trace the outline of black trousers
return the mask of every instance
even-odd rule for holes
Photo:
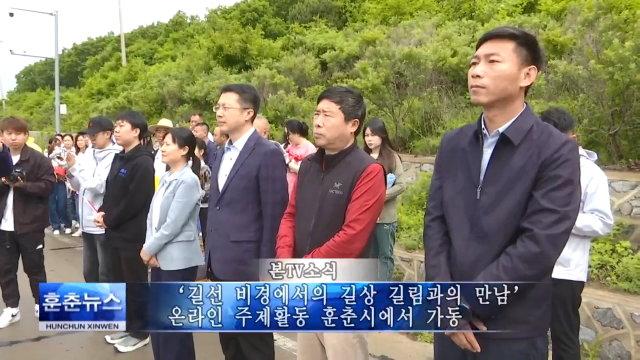
[[[579,341],[580,321],[579,311],[582,301],[581,295],[585,285],[585,282],[559,279],[552,279],[553,291],[551,331],[552,355],[552,360],[580,360],[581,356],[581,346]]]
[[[149,333],[145,331],[147,328],[147,306],[149,294],[148,281],[148,267],[142,260],[140,256],[140,249],[131,249],[127,248],[111,247],[110,251],[112,278],[113,283],[137,283],[141,285],[137,286],[127,286],[126,290],[127,308],[126,306],[127,331],[130,336],[139,339],[145,339],[149,337]]]
[[[110,268],[111,262],[110,247],[106,239],[106,234],[92,234],[84,232],[82,233],[83,243],[83,271],[85,282],[90,283],[109,283],[112,272]]]
[[[200,220],[202,236],[203,246],[204,247],[206,240],[207,228],[208,208],[209,207],[201,207],[199,211],[199,220]]]
[[[28,277],[32,294],[36,304],[39,304],[39,283],[47,283],[44,260],[44,230],[40,232],[26,233],[19,233],[4,231],[0,230],[0,288],[3,300],[7,307],[16,308],[19,306],[20,297],[17,274],[19,265],[19,261],[22,256],[23,270]]]
[[[548,360],[548,335],[522,339],[489,339],[485,337],[477,337],[481,350],[479,353],[473,353],[462,349],[443,333],[436,333],[434,336],[434,360]]]
[[[246,333],[219,333],[219,338],[225,360],[275,360],[275,346],[273,333]],[[211,272],[209,267],[207,272],[210,280],[217,282],[223,282],[226,281],[218,278]]]
[[[196,355],[193,337],[193,333],[181,332],[159,332],[151,334],[151,341],[154,358],[154,360],[196,360]],[[152,268],[151,273],[151,282],[192,282],[196,280],[198,266],[188,268],[179,270],[164,270],[157,268]]]

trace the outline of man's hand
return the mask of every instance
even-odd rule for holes
[[[447,332],[444,334],[448,336],[461,348],[473,352],[480,352],[481,350],[479,345],[470,326],[467,322],[466,324],[462,324],[455,330],[460,330],[462,331],[451,332]],[[474,325],[478,329],[482,331],[486,331],[487,329],[485,325],[481,321],[476,318],[473,318],[470,323]]]
[[[102,228],[106,228],[106,227],[103,220],[104,214],[104,212],[98,212],[94,217],[94,222],[98,228],[99,227]]]
[[[67,167],[71,167],[75,165],[76,163],[76,158],[75,154],[71,152],[67,152],[66,155],[66,157]]]
[[[2,179],[2,183],[9,186],[17,188],[23,187],[24,185],[24,181],[20,178],[17,179],[19,180],[15,183],[9,183],[6,178],[3,177]]]

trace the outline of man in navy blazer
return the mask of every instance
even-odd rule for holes
[[[220,130],[229,136],[227,143],[217,152],[212,165],[208,220],[205,255],[209,279],[216,281],[259,281],[258,260],[262,258],[275,258],[275,248],[277,232],[288,202],[288,195],[285,164],[279,149],[255,131],[252,124],[259,110],[260,96],[253,86],[246,84],[233,84],[222,87],[218,102],[214,108]],[[273,333],[219,333],[221,345],[226,360],[276,360]]]

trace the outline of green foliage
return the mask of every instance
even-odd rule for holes
[[[408,251],[423,250],[423,236],[425,208],[431,180],[431,173],[421,172],[417,181],[406,190],[401,196],[398,207],[398,230],[396,236],[396,241],[399,246]]]
[[[485,31],[499,25],[519,25],[538,35],[548,55],[548,67],[531,92],[531,104],[539,111],[550,105],[561,105],[573,112],[579,121],[579,136],[584,146],[600,153],[602,160],[613,164],[640,158],[636,140],[640,135],[640,108],[637,96],[640,92],[640,73],[637,68],[640,45],[640,0],[443,0],[303,0],[243,0],[232,6],[214,9],[203,19],[179,12],[170,21],[139,28],[127,34],[128,66],[122,68],[118,36],[110,34],[83,42],[65,50],[61,57],[62,102],[68,105],[68,115],[63,116],[63,131],[74,131],[84,127],[89,117],[97,115],[113,115],[122,110],[132,108],[143,112],[151,122],[165,116],[179,122],[195,109],[213,119],[211,110],[221,84],[238,81],[251,82],[258,87],[264,100],[263,113],[278,127],[288,117],[310,121],[316,98],[322,89],[335,84],[347,84],[360,88],[368,100],[370,117],[384,117],[401,150],[426,154],[435,154],[443,133],[477,118],[479,110],[469,104],[465,74],[478,37]],[[53,120],[53,64],[49,59],[26,67],[17,76],[17,88],[8,95],[9,112],[29,119],[34,130],[50,131]]]
[[[629,241],[623,239],[627,232],[628,225],[619,222],[608,236],[597,239],[593,241],[591,249],[590,268],[590,280],[627,292],[635,294],[640,294],[640,254],[633,250]]]

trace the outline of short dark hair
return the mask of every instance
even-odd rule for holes
[[[229,84],[222,87],[219,94],[229,93],[233,93],[239,96],[240,105],[245,109],[251,109],[255,111],[251,119],[251,123],[254,121],[260,109],[261,101],[260,95],[255,87],[249,84]]]
[[[23,119],[19,117],[14,116],[10,116],[2,120],[0,124],[0,132],[10,131],[14,131],[14,132],[27,134],[29,131],[28,127],[28,123]]]
[[[539,116],[542,121],[551,125],[558,130],[563,133],[568,134],[573,134],[575,130],[575,120],[573,116],[566,110],[562,108],[558,107],[552,107],[542,112],[541,112]]]
[[[542,72],[544,68],[544,53],[535,35],[532,34],[521,28],[509,26],[505,26],[501,27],[495,28],[483,34],[477,42],[476,45],[476,51],[484,44],[493,40],[510,40],[516,44],[517,53],[521,61],[524,66],[535,66],[539,72]],[[525,89],[525,95],[528,93],[530,86]]]
[[[138,137],[141,140],[148,136],[148,124],[146,118],[140,113],[136,111],[129,110],[122,112],[116,117],[116,121],[124,121],[130,124],[133,129],[139,129],[140,133]]]
[[[366,117],[366,105],[362,94],[354,88],[346,86],[333,86],[324,90],[317,98],[317,104],[324,100],[327,100],[339,106],[340,109],[344,116],[346,123],[355,119],[359,119],[359,124],[353,136],[358,136],[364,124]]]
[[[209,132],[209,127],[207,123],[203,122],[196,124],[195,127],[204,127],[206,132]]]
[[[203,118],[203,113],[201,112],[194,112],[192,113],[191,113],[190,117],[197,116],[201,118],[202,120]]]

